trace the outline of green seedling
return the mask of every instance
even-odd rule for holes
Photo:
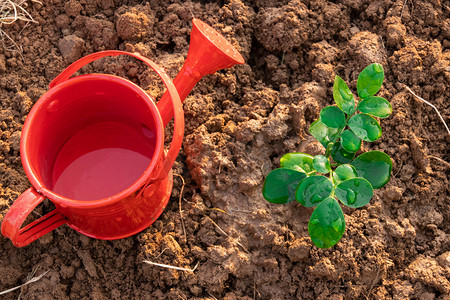
[[[356,208],[362,207],[368,204],[373,195],[373,190],[383,187],[390,179],[392,164],[390,157],[385,153],[378,151],[369,151],[355,157],[356,153],[360,148],[362,141],[373,142],[382,136],[382,129],[376,118],[386,118],[392,113],[392,105],[384,98],[375,96],[381,87],[384,79],[384,70],[380,64],[370,64],[358,76],[357,85],[358,103],[342,77],[336,76],[333,88],[333,96],[336,106],[329,106],[322,109],[320,113],[320,118],[311,124],[309,131],[325,148],[325,155],[318,155],[314,156],[304,153],[287,153],[280,159],[280,168],[271,171],[266,177],[263,188],[263,195],[266,200],[273,203],[283,204],[296,200],[305,207],[315,207],[308,224],[308,230],[312,241],[318,248],[329,248],[335,245],[343,236],[345,229],[345,222],[344,215],[339,202],[349,207]]]

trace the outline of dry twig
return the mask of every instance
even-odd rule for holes
[[[233,238],[228,235],[220,226],[209,217],[207,215],[207,217],[218,229],[222,234],[228,237],[229,237],[234,240],[234,242],[238,245],[245,251],[248,253],[250,252],[240,243],[240,242]]]
[[[449,135],[450,135],[450,130],[446,123],[445,122],[438,109],[431,103],[422,98],[417,95],[407,86],[405,86],[413,96],[427,104],[433,108],[434,108],[438,115],[445,127]]]
[[[230,214],[225,211],[221,209],[217,208],[206,208],[206,210],[211,211],[217,211],[227,215],[228,215]]]
[[[383,49],[385,49],[385,47],[382,36],[379,36]]]
[[[443,163],[448,167],[450,168],[450,163],[449,163],[446,161],[440,158],[435,156],[430,155],[425,157],[426,158],[432,158],[437,160]]]
[[[230,213],[234,214],[233,213],[235,212],[246,213],[253,213],[253,211],[247,210],[231,209],[229,209]]]
[[[40,275],[32,278],[23,284],[19,286],[17,286],[13,288],[0,292],[0,295],[3,295],[9,293],[18,289],[22,288],[22,287],[35,282],[39,280],[50,271],[46,271]]]
[[[178,270],[183,271],[194,272],[198,266],[199,264],[199,262],[197,263],[193,269],[183,268],[169,265],[152,262],[148,260],[144,260],[143,262],[148,264],[157,266],[166,268]]]
[[[408,0],[405,0],[403,4],[402,11],[401,9],[400,20],[402,18],[404,11],[406,5]]]
[[[381,266],[380,265],[377,269],[377,272],[375,277],[369,289],[368,294],[367,296],[366,294],[366,299],[368,299],[368,298],[371,294],[373,290],[373,289],[378,281],[379,281],[380,277],[381,270]]]
[[[173,174],[181,178],[182,182],[182,187],[180,191],[179,200],[179,210],[181,221],[183,232],[185,238],[185,242],[187,242],[187,238],[184,221],[182,211],[181,202],[184,190],[185,185],[185,181],[183,177],[182,176],[178,174]]]
[[[157,255],[159,256],[156,256],[156,259],[160,257],[168,248],[164,248],[161,252],[161,253]]]

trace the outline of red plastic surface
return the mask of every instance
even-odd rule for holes
[[[4,236],[10,238],[16,247],[23,247],[56,228],[66,223],[68,221],[60,214],[54,210],[30,224],[22,228],[20,228],[27,217],[35,207],[45,199],[45,197],[38,193],[34,188],[30,188],[19,196],[6,214],[2,223],[1,231]]]
[[[184,100],[198,81],[204,76],[208,74],[212,74],[221,69],[229,68],[236,64],[243,64],[244,60],[240,53],[221,35],[215,30],[204,22],[194,18],[189,49],[186,60],[181,70],[173,81],[177,89],[181,99]],[[158,106],[164,126],[173,118],[169,93],[166,92],[158,102]]]
[[[173,181],[171,169],[181,146],[184,130],[184,117],[181,103],[198,81],[205,75],[221,69],[244,63],[242,56],[220,34],[203,22],[193,18],[193,29],[191,35],[191,43],[185,64],[173,83],[161,67],[139,54],[113,50],[95,53],[82,58],[72,64],[51,82],[49,91],[42,96],[30,112],[22,130],[21,147],[22,164],[33,187],[22,194],[11,207],[2,224],[2,233],[11,239],[16,247],[24,246],[57,227],[65,223],[76,230],[91,237],[108,240],[122,238],[135,234],[152,224],[163,211],[170,197]],[[83,66],[99,58],[120,55],[129,55],[141,60],[156,71],[168,89],[156,106],[144,90],[125,79],[107,74],[91,74],[69,78]],[[55,210],[20,230],[22,223],[31,212],[46,196],[55,204]],[[164,151],[164,127],[174,116],[174,129],[172,142],[166,155]]]
[[[16,246],[24,246],[64,223],[92,237],[107,239],[122,238],[136,233],[151,224],[161,213],[170,197],[172,182],[171,168],[181,146],[184,130],[184,118],[180,99],[175,87],[161,67],[138,54],[119,51],[104,51],[83,58],[71,65],[51,83],[51,88],[35,105],[28,116],[22,132],[21,153],[24,169],[34,188],[21,195],[14,203],[2,222],[2,233],[10,238]],[[83,75],[69,79],[73,73],[86,64],[101,57],[121,54],[133,56],[142,60],[156,71],[166,85],[175,109],[175,121],[173,139],[168,152],[164,155],[164,130],[158,110],[153,102],[144,91],[128,80],[110,75],[102,74]],[[46,196],[56,205],[56,210],[22,229],[21,224],[30,213]],[[150,186],[157,191],[150,197],[144,197],[142,192]]]

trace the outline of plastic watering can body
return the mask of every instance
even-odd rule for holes
[[[80,233],[94,238],[112,240],[131,236],[150,226],[162,213],[170,197],[173,183],[172,166],[180,149],[184,132],[184,117],[181,103],[193,87],[203,76],[244,61],[238,52],[217,32],[201,21],[194,19],[188,58],[173,83],[162,68],[140,54],[114,50],[99,52],[86,56],[72,64],[52,81],[50,88],[32,108],[23,127],[21,139],[21,158],[23,166],[32,187],[23,193],[13,204],[2,222],[2,234],[10,238],[15,246],[24,246],[65,223]],[[168,89],[157,105],[145,91],[127,79],[107,74],[90,74],[71,77],[81,67],[102,57],[126,55],[139,59],[156,72]],[[21,226],[34,208],[46,198],[55,204],[55,209],[27,226]],[[164,128],[173,116],[174,128],[172,141],[168,150],[164,152]]]

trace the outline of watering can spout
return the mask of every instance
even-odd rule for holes
[[[198,19],[194,18],[190,44],[186,60],[181,70],[173,81],[176,88],[179,94],[181,101],[185,99],[197,82],[204,76],[208,74],[212,74],[221,69],[229,68],[236,64],[243,64],[244,60],[240,53],[221,35],[211,27]],[[157,104],[158,109],[161,115],[164,127],[173,118],[173,111],[172,104],[170,100],[170,95],[166,92]]]

